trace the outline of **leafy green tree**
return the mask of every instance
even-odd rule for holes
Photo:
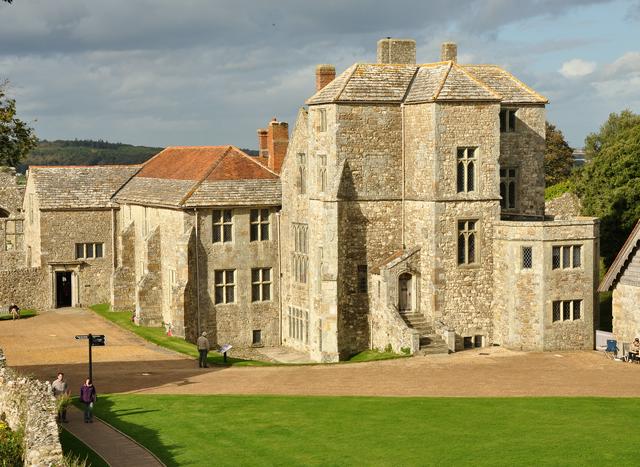
[[[600,133],[591,135],[586,139],[591,143],[596,155],[576,177],[576,190],[583,203],[583,214],[600,218],[601,247],[600,251],[607,267],[610,265],[636,222],[640,217],[640,117],[633,123],[638,116],[626,111],[618,115],[613,113],[602,127]]]
[[[634,127],[640,123],[640,116],[627,109],[618,114],[614,113],[610,114],[607,121],[601,126],[599,132],[595,133],[590,133],[585,140],[585,156],[587,160],[591,160],[598,155],[604,146],[617,138],[619,133],[625,129]]]
[[[6,83],[0,84],[0,165],[17,166],[30,150],[36,147],[38,141],[33,129],[20,119],[16,117],[16,109],[15,100],[7,97],[5,93]]]
[[[573,155],[573,151],[566,141],[562,132],[552,124],[546,121],[546,146],[544,158],[544,164],[545,182],[546,186],[551,186],[568,179],[571,174],[574,162]]]

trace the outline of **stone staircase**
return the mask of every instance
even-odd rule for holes
[[[435,333],[435,330],[425,316],[420,313],[411,312],[399,313],[408,326],[418,331],[420,335],[420,349],[417,353],[418,355],[441,354],[446,354],[449,352],[446,344],[443,338]]]

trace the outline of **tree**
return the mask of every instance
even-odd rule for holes
[[[6,83],[0,84],[0,165],[6,165],[16,167],[19,163],[31,150],[37,146],[38,141],[33,129],[20,119],[16,117],[16,109],[15,100],[7,97],[5,93]]]
[[[600,133],[587,136],[587,143],[592,145],[595,154],[591,162],[585,165],[583,169],[576,177],[576,190],[582,201],[583,207],[583,214],[600,218],[601,252],[606,266],[610,265],[636,222],[640,217],[640,117],[627,110],[618,115],[611,114],[608,121],[602,126]]]
[[[569,178],[573,167],[573,151],[564,138],[563,133],[552,124],[546,121],[546,146],[544,158],[544,164],[545,182],[546,186],[554,185]]]
[[[614,113],[610,114],[607,121],[601,126],[598,133],[590,133],[585,140],[585,156],[587,160],[591,160],[598,155],[604,146],[608,143],[614,141],[619,133],[625,129],[634,127],[640,123],[640,116],[627,109],[618,114]]]

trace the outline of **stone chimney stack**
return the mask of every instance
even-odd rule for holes
[[[325,64],[321,64],[316,66],[316,92],[319,91],[332,81],[335,79],[336,73],[334,65]]]
[[[259,148],[259,155],[261,162],[266,163],[269,154],[268,147],[268,129],[258,129],[257,132],[258,136]]]
[[[387,37],[378,41],[377,46],[377,63],[382,64],[416,64],[416,44],[415,40],[409,39],[400,39]]]
[[[453,42],[444,42],[441,46],[441,61],[453,61],[455,64],[457,61],[457,44]]]
[[[279,173],[287,150],[289,140],[288,129],[288,124],[285,122],[278,122],[275,116],[269,124],[267,130],[267,137],[268,159],[267,167],[275,172]]]

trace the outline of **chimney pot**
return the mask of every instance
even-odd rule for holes
[[[329,64],[321,64],[316,66],[316,92],[321,90],[328,84],[335,79],[336,71],[334,66]]]
[[[259,157],[268,158],[269,153],[268,152],[268,129],[258,129],[257,132],[258,136],[259,148]]]
[[[444,42],[441,46],[441,61],[451,61],[455,63],[457,62],[457,44],[453,42]]]
[[[382,64],[416,64],[416,42],[412,39],[401,39],[388,37],[379,40],[377,44],[377,63]]]
[[[274,118],[268,125],[267,134],[268,158],[267,167],[279,174],[287,149],[289,140],[288,129],[288,123],[278,121]]]

